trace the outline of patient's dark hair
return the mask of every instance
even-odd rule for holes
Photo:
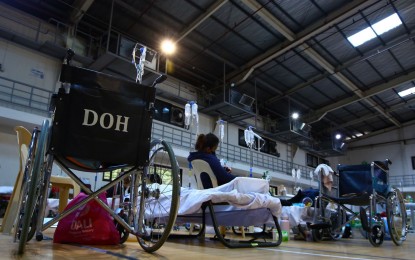
[[[209,134],[200,134],[197,139],[195,146],[195,149],[198,151],[203,151],[207,148],[212,148],[218,145],[219,143],[219,138],[215,135],[211,133],[207,133]]]

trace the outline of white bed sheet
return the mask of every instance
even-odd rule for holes
[[[274,216],[278,217],[281,213],[281,203],[279,199],[271,196],[269,193],[269,185],[266,180],[242,177],[239,177],[228,183],[215,188],[202,190],[186,189],[182,189],[180,199],[179,215],[186,215],[200,212],[201,207],[204,202],[211,201],[214,203],[218,203],[225,202],[231,204],[226,209],[230,211],[235,210],[243,210],[263,208],[268,208]]]
[[[186,216],[190,218],[198,215],[200,219],[201,207],[204,202],[211,201],[215,203],[225,202],[230,204],[226,206],[219,206],[219,208],[215,206],[215,210],[220,224],[227,224],[229,220],[235,225],[242,225],[242,221],[251,220],[259,221],[259,223],[273,222],[271,214],[277,217],[280,216],[282,207],[279,199],[271,196],[269,193],[269,184],[267,180],[243,177],[238,177],[226,184],[214,188],[203,190],[190,189],[186,188],[181,188],[180,200],[180,204],[178,212],[179,217],[178,220]],[[170,212],[170,195],[159,199],[160,207],[147,207],[153,211],[146,212],[147,216],[157,216],[162,217],[165,212]],[[168,187],[160,185],[160,189],[165,191]],[[207,217],[207,222],[211,219]]]

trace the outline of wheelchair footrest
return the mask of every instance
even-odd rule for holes
[[[330,223],[326,222],[315,222],[317,223],[312,223],[308,224],[308,227],[311,229],[322,229],[331,228],[332,225]]]
[[[368,217],[364,208],[362,207],[360,207],[360,216],[362,228],[364,231],[369,232],[371,231],[369,227]]]

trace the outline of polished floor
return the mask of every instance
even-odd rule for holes
[[[144,252],[136,241],[131,239],[123,245],[111,246],[98,246],[55,244],[49,239],[40,242],[33,240],[27,244],[25,254],[21,256],[16,255],[17,244],[12,241],[12,236],[0,234],[0,259],[115,259],[191,259],[195,260],[206,259],[286,259],[290,260],[303,259],[311,260],[316,259],[354,259],[358,260],[365,259],[414,259],[415,251],[415,234],[408,234],[407,241],[401,246],[395,246],[392,241],[387,240],[379,247],[373,247],[368,240],[361,238],[342,239],[338,241],[309,242],[302,240],[291,240],[287,242],[283,242],[279,247],[267,248],[229,249],[225,247],[219,242],[213,241],[208,238],[202,239],[171,238],[157,251],[151,254]],[[54,228],[45,231],[45,236],[53,237]]]

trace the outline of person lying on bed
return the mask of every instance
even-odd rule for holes
[[[215,153],[216,149],[218,148],[219,142],[219,138],[211,132],[207,134],[200,134],[197,139],[195,146],[196,152],[191,152],[187,158],[189,162],[190,162],[196,159],[200,159],[205,161],[208,163],[216,177],[219,186],[227,183],[233,180],[237,176],[231,175],[231,167],[223,167],[220,162]],[[209,177],[206,173],[202,173],[201,176],[203,187],[208,188],[212,188],[212,184]]]

